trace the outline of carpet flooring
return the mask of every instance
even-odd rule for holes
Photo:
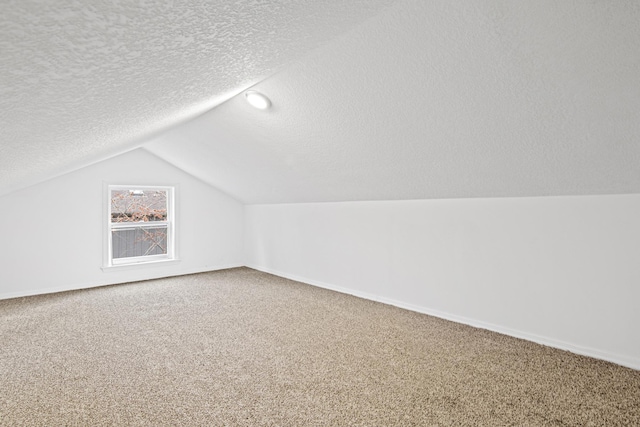
[[[246,268],[240,268],[173,278],[0,301],[0,426],[107,426],[111,425],[234,426],[547,426],[640,426],[640,371],[554,349],[518,339],[287,280]]]

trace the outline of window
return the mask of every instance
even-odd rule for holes
[[[174,259],[174,226],[173,187],[127,186],[108,186],[108,221],[107,240],[108,244],[106,262],[107,266],[112,266]]]

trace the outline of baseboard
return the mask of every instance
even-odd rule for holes
[[[248,264],[247,267],[270,274],[326,289],[390,305],[471,326],[484,329],[566,351],[580,355],[607,361],[640,371],[640,358],[629,357],[578,345],[555,339],[525,332],[445,312],[396,300],[365,292],[355,290],[301,277],[265,267]]]
[[[43,288],[4,293],[0,293],[0,300],[48,294],[71,291],[94,288],[104,286],[108,286],[126,283],[133,283],[139,281],[143,281],[169,277],[174,277],[192,274],[242,267],[245,266],[242,264],[230,264],[224,265],[212,266],[182,270],[173,274],[150,274],[143,279],[122,280],[112,281],[98,281],[86,283],[55,287]]]

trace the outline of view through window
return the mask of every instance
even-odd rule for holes
[[[173,258],[173,243],[171,202],[172,194],[172,189],[163,187],[119,187],[111,186],[109,190],[109,220],[110,264],[115,265]]]

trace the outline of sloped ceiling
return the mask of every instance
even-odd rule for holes
[[[196,119],[163,134],[144,146],[153,153],[248,203],[305,202],[363,200],[640,193],[640,3],[636,1],[502,0],[464,2],[404,0],[312,52],[254,87],[270,97],[274,106],[266,112],[252,109],[241,94]]]
[[[223,1],[125,0],[103,1],[68,0],[2,0],[0,9],[0,194],[104,158],[140,144],[149,136],[202,113],[281,68],[288,63],[374,15],[390,4],[392,0],[248,0]]]

